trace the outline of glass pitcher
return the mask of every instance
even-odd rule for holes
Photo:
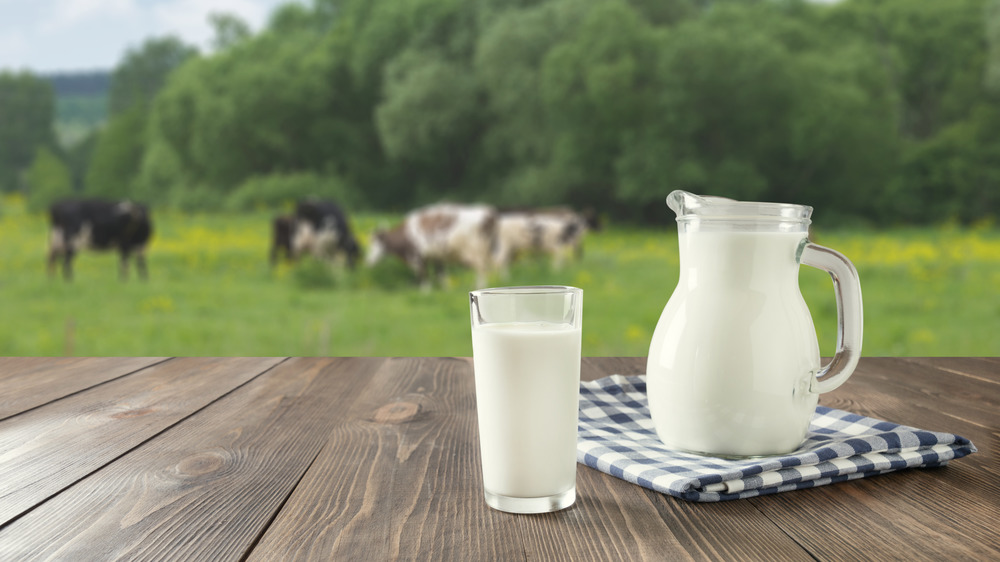
[[[652,337],[647,365],[647,387],[652,421],[661,440],[671,448],[712,456],[747,457],[781,454],[795,450],[803,441],[820,394],[837,388],[852,374],[860,357],[863,327],[860,282],[854,265],[839,252],[811,243],[807,237],[812,207],[791,204],[744,202],[674,190],[666,200],[677,216],[680,257],[679,282],[663,311]],[[833,280],[838,312],[837,352],[829,364],[822,367],[813,320],[798,287],[799,263],[828,271]]]

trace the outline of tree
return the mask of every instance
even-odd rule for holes
[[[482,138],[483,166],[492,171],[493,179],[488,187],[493,198],[503,203],[518,205],[560,202],[566,197],[571,182],[551,165],[557,139],[550,122],[543,92],[542,65],[549,53],[565,39],[567,33],[576,26],[586,12],[586,3],[563,1],[503,12],[490,21],[479,38],[474,59],[474,69],[485,96],[485,118],[488,124]]]
[[[143,184],[142,189],[152,192],[182,184],[225,194],[230,192],[251,176],[285,172],[323,169],[330,146],[330,121],[339,117],[323,110],[335,96],[325,78],[325,59],[316,48],[316,36],[312,34],[298,35],[296,40],[284,40],[273,34],[266,34],[256,40],[243,42],[213,57],[196,60],[177,71],[153,105],[149,130],[149,150],[142,165],[142,182],[155,181],[160,185]]]
[[[643,115],[656,115],[629,133],[628,147],[618,162],[622,197],[641,208],[652,205],[662,211],[662,197],[675,187],[741,199],[790,201],[850,211],[867,210],[894,171],[896,148],[891,98],[885,94],[888,87],[874,59],[858,43],[816,32],[801,15],[766,3],[760,6],[725,5],[705,16],[682,23],[665,37],[655,78],[656,104]]]
[[[237,19],[215,18],[218,50],[174,68],[155,97],[146,126],[119,124],[107,146],[125,146],[125,129],[147,136],[142,149],[103,151],[142,157],[131,185],[154,199],[196,201],[279,200],[281,192],[328,181],[355,204],[398,211],[436,199],[477,200],[509,205],[560,204],[593,207],[626,219],[664,218],[663,197],[674,188],[752,199],[801,202],[823,208],[822,221],[849,215],[880,219],[887,200],[916,200],[907,218],[933,221],[934,209],[945,208],[968,221],[996,207],[995,197],[978,195],[996,184],[996,73],[988,63],[988,50],[1000,44],[1000,28],[982,25],[987,0],[962,0],[930,6],[918,0],[847,0],[831,5],[806,1],[678,0],[316,0],[308,6],[297,2],[275,11],[267,28],[254,36]],[[108,165],[106,169],[130,174],[132,168]]]
[[[66,149],[65,160],[70,172],[74,191],[81,191],[85,189],[86,176],[89,166],[94,154],[97,143],[101,135],[101,131],[96,129],[90,131],[82,138]]]
[[[443,191],[460,192],[465,184],[467,168],[480,130],[479,97],[478,85],[472,73],[461,65],[445,60],[440,55],[415,51],[405,51],[387,65],[384,89],[385,99],[375,110],[376,124],[387,154],[393,159],[409,166],[419,177],[417,190],[431,193]]]
[[[130,49],[113,72],[109,100],[111,116],[95,143],[84,181],[85,191],[90,194],[111,197],[131,197],[136,186],[147,144],[148,115],[152,101],[165,85],[170,74],[181,65],[197,55],[197,50],[172,37],[149,39],[138,49]]]
[[[123,198],[130,197],[135,179],[138,173],[145,147],[144,143],[146,123],[145,112],[143,106],[135,106],[126,112],[115,116],[108,124],[97,140],[85,180],[85,192],[91,195],[113,198]]]
[[[891,218],[922,222],[956,218],[967,221],[997,211],[996,178],[1000,173],[1000,162],[994,157],[997,146],[995,111],[997,97],[991,89],[990,42],[997,44],[995,15],[996,5],[983,0],[959,0],[941,3],[926,3],[907,0],[852,0],[833,7],[826,23],[828,27],[847,30],[868,40],[872,54],[876,53],[895,97],[900,148],[897,168],[878,207],[898,209]]]
[[[49,148],[42,146],[36,151],[36,155],[25,175],[28,192],[28,205],[30,209],[37,211],[44,209],[59,198],[69,196],[72,192],[72,182],[69,169]]]
[[[994,99],[992,103],[980,105],[974,108],[969,119],[953,124],[930,139],[911,145],[903,156],[900,173],[890,185],[882,205],[893,208],[893,220],[901,222],[936,222],[947,220],[970,222],[985,216],[996,216],[1000,211],[1000,140],[996,132],[1000,129],[1000,99]]]
[[[215,36],[213,40],[213,47],[216,52],[227,49],[248,39],[252,34],[249,25],[243,20],[237,16],[232,14],[218,13],[213,13],[209,15],[209,20],[215,32]]]
[[[21,176],[36,157],[40,148],[56,151],[56,142],[53,128],[54,110],[54,96],[50,83],[25,72],[18,73],[0,72],[0,191],[10,191],[23,188]]]
[[[564,193],[555,192],[559,200],[572,200],[579,206],[607,208],[616,202],[619,179],[616,162],[623,152],[625,138],[642,125],[655,108],[653,97],[657,91],[649,77],[655,74],[656,58],[662,46],[660,36],[629,5],[614,1],[590,2],[584,16],[563,41],[546,54],[541,66],[541,93],[556,142],[549,164],[562,178],[556,183],[563,186]]]
[[[198,52],[196,48],[186,45],[178,37],[167,37],[148,39],[137,49],[129,49],[113,72],[109,97],[109,108],[112,116],[127,111],[137,104],[148,105],[165,84],[170,73],[190,58],[196,56]]]

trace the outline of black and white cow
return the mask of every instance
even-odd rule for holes
[[[134,256],[138,275],[145,280],[147,276],[145,252],[152,233],[152,224],[147,207],[128,200],[117,201],[98,199],[68,199],[54,203],[50,208],[51,229],[48,262],[49,276],[56,274],[57,264],[61,258],[64,278],[68,280],[72,279],[72,261],[76,253],[85,250],[118,250],[120,257],[120,275],[123,280],[128,277],[128,260]]]
[[[346,258],[348,265],[353,269],[360,255],[360,247],[353,233],[346,215],[339,205],[330,201],[317,199],[306,199],[297,203],[294,215],[285,215],[275,218],[272,225],[273,236],[270,257],[273,266],[283,253],[287,259],[296,259],[304,254],[309,254],[319,259],[332,260],[342,253]]]
[[[292,249],[292,242],[295,230],[296,220],[293,215],[281,215],[273,219],[272,224],[272,242],[269,256],[271,266],[274,267],[282,256],[287,260],[291,260],[295,258]]]

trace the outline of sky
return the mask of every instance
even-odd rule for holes
[[[138,48],[148,38],[174,35],[206,52],[213,33],[207,19],[210,13],[227,13],[240,16],[255,33],[263,27],[276,7],[293,0],[0,0],[0,71],[18,71],[27,70],[37,73],[68,71],[111,70],[121,61],[129,48]]]

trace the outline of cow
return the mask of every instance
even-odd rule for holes
[[[590,230],[596,230],[601,227],[593,215],[578,213],[566,207],[534,208],[503,209],[499,215],[498,229],[500,253],[497,257],[498,266],[504,268],[518,257],[528,254],[543,254],[551,257],[553,267],[559,269],[571,253],[578,259],[582,257],[584,235]]]
[[[292,248],[292,241],[295,229],[296,221],[294,215],[281,215],[273,219],[272,224],[272,243],[269,258],[270,263],[272,267],[276,265],[283,255],[284,259],[291,260],[295,258]]]
[[[443,278],[445,264],[456,263],[473,269],[476,273],[478,287],[485,286],[488,276],[495,266],[497,253],[497,224],[498,212],[490,205],[465,205],[450,203],[439,203],[410,211],[400,224],[389,230],[379,229],[372,234],[367,261],[368,266],[376,265],[385,254],[392,254],[403,260],[414,272],[417,282],[426,289],[431,288],[428,274],[435,270],[438,276]]]
[[[120,256],[120,279],[127,279],[129,258],[134,257],[138,275],[142,280],[148,277],[145,252],[153,231],[152,224],[148,209],[139,203],[126,200],[109,200],[94,198],[60,200],[49,208],[51,224],[48,270],[50,278],[56,274],[57,262],[61,259],[64,279],[72,280],[72,261],[76,253],[86,249],[95,250],[117,250]]]
[[[360,256],[360,247],[353,233],[346,215],[339,205],[330,201],[317,199],[305,199],[297,203],[294,214],[275,217],[272,226],[273,235],[270,256],[271,265],[275,265],[281,254],[292,261],[305,254],[309,254],[319,259],[334,260],[340,253],[344,255],[350,268],[354,268]]]

